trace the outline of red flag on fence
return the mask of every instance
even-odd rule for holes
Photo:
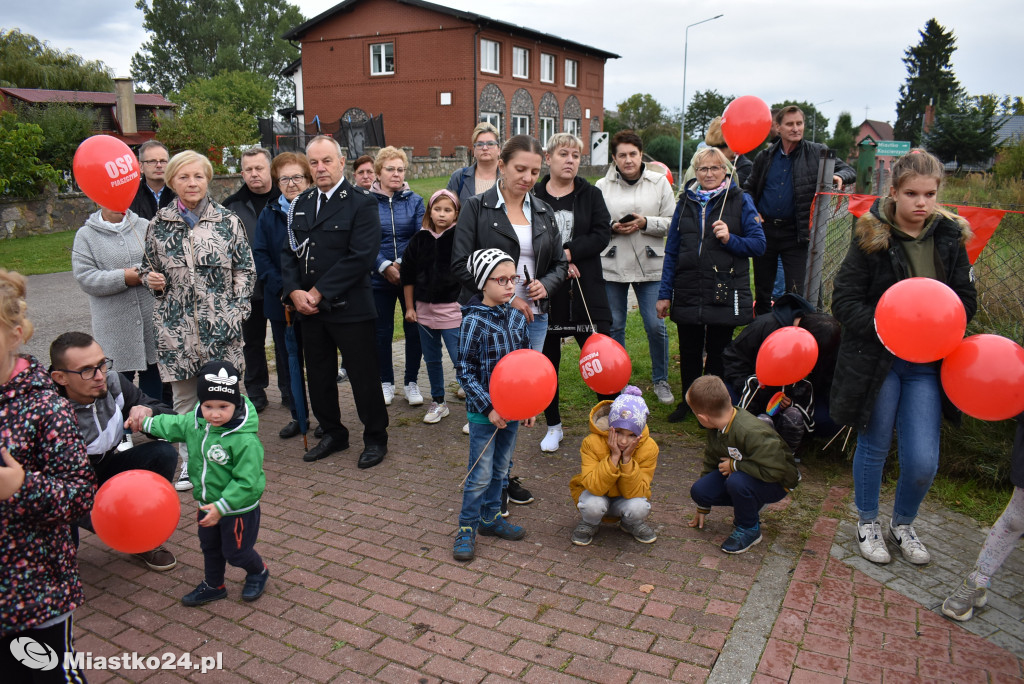
[[[966,219],[970,224],[974,237],[967,243],[966,248],[970,263],[974,264],[979,255],[993,234],[1003,217],[1007,212],[1003,210],[967,206],[955,205],[959,215]]]
[[[849,212],[858,218],[868,211],[878,196],[868,195],[853,194],[849,196],[849,202],[848,206]]]

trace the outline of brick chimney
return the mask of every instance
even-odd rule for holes
[[[935,118],[935,108],[931,98],[925,108],[923,120],[923,131],[925,134],[929,133],[934,124]]]
[[[116,117],[123,135],[132,135],[138,133],[136,116],[133,78],[114,78],[116,98]]]

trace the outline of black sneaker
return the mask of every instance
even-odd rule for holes
[[[675,409],[667,418],[668,422],[676,423],[684,421],[690,413],[690,408],[686,402],[679,403]]]
[[[217,600],[226,598],[227,594],[225,586],[213,587],[204,580],[191,592],[182,598],[182,602],[185,606],[192,607],[200,606],[211,602]]]
[[[262,572],[257,574],[250,574],[246,576],[242,594],[242,599],[247,602],[255,601],[264,593],[269,577],[269,569],[265,566]]]
[[[535,500],[532,494],[522,486],[519,477],[510,477],[508,482],[507,493],[508,500],[512,503],[519,505],[527,505]]]

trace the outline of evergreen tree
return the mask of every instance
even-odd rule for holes
[[[930,103],[938,109],[946,109],[962,96],[962,89],[952,69],[951,58],[956,48],[954,34],[931,18],[919,33],[921,40],[917,45],[907,48],[903,60],[908,72],[907,80],[900,88],[896,108],[897,118],[894,128],[896,139],[911,141],[912,145],[919,145],[922,139],[925,108]]]
[[[938,111],[932,129],[924,138],[925,146],[943,162],[956,162],[957,169],[966,164],[986,164],[994,157],[996,136],[1001,120],[995,113],[995,104],[982,102],[980,107],[976,99],[962,97],[944,106]]]
[[[726,107],[735,97],[731,95],[723,95],[712,89],[699,91],[694,95],[686,109],[685,129],[688,136],[704,138],[710,122],[716,117],[722,115]]]
[[[833,136],[828,141],[828,146],[836,152],[837,158],[843,160],[847,160],[855,143],[857,131],[852,124],[852,118],[850,113],[843,111],[838,117]]]

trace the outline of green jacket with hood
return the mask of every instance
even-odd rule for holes
[[[263,466],[264,450],[257,434],[258,418],[252,403],[245,396],[244,403],[228,423],[219,427],[211,425],[203,418],[198,403],[193,412],[182,415],[157,415],[147,418],[143,424],[143,431],[171,442],[185,442],[188,450],[188,472],[194,486],[192,495],[201,505],[214,504],[223,516],[238,515],[258,507],[266,482]]]

